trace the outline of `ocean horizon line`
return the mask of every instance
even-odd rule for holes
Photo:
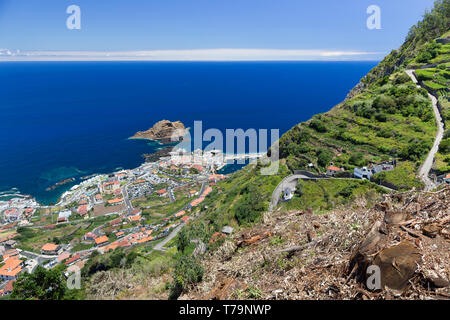
[[[371,61],[380,59],[388,53],[384,52],[374,52],[353,50],[319,49],[266,49],[254,48],[250,49],[246,48],[214,48],[212,49],[192,49],[158,50],[109,51],[81,51],[59,50],[46,50],[24,51],[18,50],[0,49],[0,61],[50,61],[143,61],[313,61],[317,60],[322,61],[337,61],[346,60],[353,61],[360,60]]]

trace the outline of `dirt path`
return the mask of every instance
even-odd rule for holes
[[[438,186],[429,178],[429,173],[432,167],[434,160],[434,158],[439,148],[439,145],[443,137],[444,129],[444,123],[443,121],[437,105],[437,98],[428,92],[428,94],[432,102],[432,106],[438,128],[438,130],[433,146],[430,151],[425,161],[422,165],[419,171],[419,178],[424,182],[426,191],[429,191],[433,189]],[[421,88],[415,75],[413,70],[410,69],[405,71],[412,80],[417,86],[419,88]]]

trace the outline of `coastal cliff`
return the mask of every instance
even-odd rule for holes
[[[147,139],[151,140],[160,141],[163,143],[182,141],[183,138],[187,131],[183,123],[179,121],[172,122],[168,120],[162,120],[153,125],[153,127],[145,131],[139,131],[129,139]]]

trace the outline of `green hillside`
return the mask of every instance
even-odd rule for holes
[[[348,170],[358,167],[391,159],[399,160],[399,164],[393,172],[379,174],[377,178],[396,185],[400,191],[422,186],[414,175],[432,146],[437,129],[429,98],[425,88],[418,89],[404,71],[409,68],[428,67],[416,71],[419,81],[423,81],[423,86],[435,92],[438,96],[444,119],[448,121],[450,113],[448,98],[449,78],[450,44],[443,44],[441,40],[448,35],[450,8],[449,1],[437,1],[435,10],[425,15],[424,20],[412,28],[405,42],[400,49],[391,53],[375,68],[371,71],[351,93],[345,101],[326,113],[317,115],[308,121],[297,125],[280,138],[280,157],[287,159],[287,165],[291,170],[306,169],[309,163],[315,164],[314,171],[322,173],[330,163]],[[440,174],[449,170],[449,137],[448,130],[442,144],[435,165]]]

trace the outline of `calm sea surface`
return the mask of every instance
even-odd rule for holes
[[[216,128],[221,130],[243,128],[267,129],[278,128],[282,134],[299,122],[307,120],[314,114],[324,112],[343,100],[350,90],[377,62],[137,62],[16,62],[12,63],[0,63],[0,193],[16,187],[20,193],[33,195],[39,201],[46,204],[57,201],[60,195],[74,184],[80,182],[79,178],[90,174],[111,172],[119,168],[134,168],[143,162],[142,154],[154,152],[160,145],[154,142],[126,139],[139,130],[145,130],[161,119],[180,120],[188,127],[192,127],[195,120],[203,120],[203,129]],[[44,190],[62,179],[76,177],[76,181],[49,192]]]

